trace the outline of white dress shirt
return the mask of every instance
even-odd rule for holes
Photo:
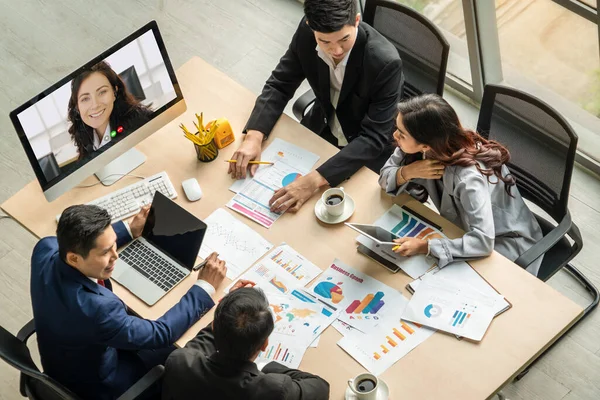
[[[111,130],[110,124],[108,124],[105,130],[104,135],[101,142],[100,140],[95,130],[94,129],[93,138],[93,150],[95,151],[102,147],[111,141],[111,139],[112,139],[110,134]]]
[[[331,57],[321,49],[318,44],[316,48],[318,55],[329,67],[330,75],[330,99],[334,108],[336,110],[345,74],[347,62],[351,53],[352,49],[348,52],[344,58],[336,65],[332,57]],[[338,141],[338,146],[342,147],[348,144],[348,143],[338,119],[335,111],[329,122],[329,125],[331,132]]]

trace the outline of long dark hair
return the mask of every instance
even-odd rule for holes
[[[152,112],[151,108],[140,103],[127,89],[123,81],[110,66],[106,61],[102,61],[85,70],[72,80],[71,85],[71,94],[68,105],[68,119],[71,124],[68,129],[70,135],[78,150],[79,160],[89,153],[93,152],[93,142],[94,129],[84,123],[78,109],[78,104],[77,97],[80,87],[84,80],[92,74],[96,72],[103,74],[108,80],[112,89],[115,93],[115,97],[114,106],[109,121],[110,126],[115,128],[119,125],[127,129],[132,130],[138,127],[143,123],[148,121]]]
[[[398,110],[402,116],[402,122],[407,131],[418,143],[426,145],[431,148],[427,153],[427,158],[434,159],[447,166],[455,165],[464,167],[475,166],[490,182],[490,177],[494,175],[505,183],[506,192],[510,195],[510,189],[515,183],[515,177],[509,173],[506,177],[502,175],[502,165],[510,161],[510,152],[498,142],[484,138],[474,131],[463,128],[455,111],[442,97],[436,94],[424,94],[399,103]],[[480,161],[485,167],[480,166]]]

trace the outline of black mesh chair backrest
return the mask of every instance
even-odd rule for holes
[[[512,88],[496,85],[486,85],[480,111],[477,129],[482,136],[499,142],[507,147],[511,155],[511,160],[508,166],[517,179],[517,185],[522,195],[540,207],[559,222],[567,212],[570,185],[578,139],[576,134],[566,120],[555,110],[544,102],[528,94]]]
[[[403,98],[407,98],[423,93],[436,93],[443,96],[444,85],[449,51],[449,45],[439,29],[428,18],[408,7],[393,1],[383,0],[366,0],[363,20],[374,28],[385,37],[397,48],[403,63],[403,70],[405,77],[405,84]]]
[[[68,390],[48,376],[40,372],[33,360],[27,346],[4,328],[0,326],[0,358],[21,372],[24,376],[28,391],[36,400],[77,400],[78,398]]]

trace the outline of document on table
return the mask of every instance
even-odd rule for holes
[[[283,214],[271,212],[269,202],[277,190],[289,184],[302,175],[297,169],[279,160],[273,165],[262,170],[253,177],[227,204],[228,207],[241,214],[257,222],[266,228],[270,228],[272,224]]]
[[[212,213],[209,217],[204,220],[208,227],[199,254],[200,258],[206,258],[214,251],[218,253],[220,258],[226,262],[227,270],[227,277],[232,280],[236,278],[256,261],[274,246],[256,232],[223,209],[219,208]]]
[[[410,289],[414,292],[418,289],[422,278],[426,276],[433,275],[452,281],[459,285],[465,285],[482,293],[487,295],[494,296],[499,293],[493,287],[466,262],[461,261],[451,263],[441,269],[438,267],[433,268],[422,277],[414,281],[409,284]],[[495,315],[498,315],[511,307],[510,303],[503,298],[496,301]]]
[[[271,144],[261,153],[261,161],[267,161],[272,162],[283,161],[288,165],[292,166],[302,173],[308,173],[320,158],[317,154],[310,152],[302,148],[278,138],[275,138]],[[253,177],[247,176],[247,178],[238,180],[231,185],[229,189],[237,194]],[[269,167],[265,165],[260,165],[257,171],[257,173]]]
[[[381,227],[401,237],[413,237],[425,239],[432,238],[445,237],[438,229],[414,215],[394,204],[388,211],[373,223],[373,224]],[[392,246],[379,245],[363,235],[359,235],[356,239],[357,241],[375,252],[387,260],[397,265],[407,274],[414,279],[420,277],[434,265],[435,260],[421,255],[417,255],[409,257],[404,257],[397,254],[391,250]]]
[[[460,285],[455,282],[434,275],[430,275],[423,278],[417,290],[406,307],[402,315],[402,319],[417,323],[477,341],[482,339],[494,316],[497,308],[496,303],[505,300],[500,294],[489,295],[479,292],[465,285]]]
[[[339,311],[339,319],[364,332],[369,332],[388,314],[393,313],[401,302],[403,298],[400,292],[365,274],[355,270],[336,259],[331,266],[322,273],[308,288],[307,292],[326,304]]]
[[[380,375],[386,370],[436,332],[435,330],[400,319],[401,312],[397,312],[393,317],[388,318],[367,334],[356,331],[347,330],[343,333],[344,337],[336,343],[371,373],[375,375]],[[403,297],[404,305],[409,301]]]

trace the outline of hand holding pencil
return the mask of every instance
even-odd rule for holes
[[[271,165],[275,164],[273,162],[263,161],[249,161],[248,164],[252,164],[253,165],[257,164],[262,165]],[[231,159],[229,160],[225,160],[225,162],[232,163],[237,163],[237,160],[233,160]]]

